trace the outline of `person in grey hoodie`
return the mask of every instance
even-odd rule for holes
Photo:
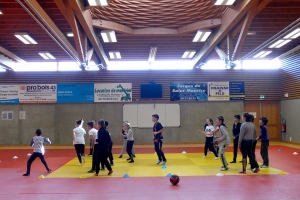
[[[219,157],[222,164],[221,171],[229,170],[228,169],[228,164],[225,155],[226,150],[231,141],[230,142],[230,138],[228,134],[226,125],[224,123],[224,117],[222,116],[218,116],[216,119],[216,125],[219,129],[219,138],[216,139],[216,141],[218,141],[220,146],[219,151]]]
[[[252,151],[253,142],[254,138],[255,130],[255,126],[254,124],[250,122],[252,117],[248,114],[250,113],[244,113],[243,116],[243,120],[245,121],[241,126],[238,144],[241,150],[242,156],[243,157],[242,162],[242,171],[241,171],[238,173],[245,174],[246,174],[247,158],[248,155],[251,164],[251,168],[254,173],[256,173],[260,170],[257,162],[253,156]]]

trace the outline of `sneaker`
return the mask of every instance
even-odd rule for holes
[[[96,171],[92,169],[87,172],[88,173],[94,173]]]
[[[242,174],[246,174],[246,171],[243,170],[238,173]]]
[[[158,160],[156,164],[159,164],[163,161],[160,160]]]
[[[127,163],[134,163],[134,160],[131,160]]]
[[[209,152],[212,154],[214,152]]]
[[[204,158],[206,158],[205,154],[203,157]]]
[[[111,166],[114,166],[114,163],[110,163]]]
[[[225,167],[221,167],[221,171],[225,171],[228,170],[227,166],[225,169]]]
[[[126,159],[129,160],[131,160],[131,158]]]
[[[259,168],[255,168],[251,171],[255,172],[253,173],[257,173],[261,170]]]
[[[261,165],[261,168],[269,168],[269,166],[265,165]]]
[[[94,176],[98,176],[98,173],[95,173]]]
[[[85,157],[83,156],[81,156],[82,162],[85,163]]]
[[[22,175],[24,176],[30,176],[30,174],[26,173],[24,174]]]
[[[122,158],[122,155],[120,155],[119,158]]]
[[[110,170],[108,174],[109,175],[111,175],[113,172],[113,170]]]
[[[51,173],[52,170],[50,169],[46,172]]]
[[[162,165],[165,165],[167,161],[168,160],[166,160],[162,162]]]
[[[218,160],[219,158],[220,157],[215,157],[214,160]]]
[[[234,160],[229,163],[236,163],[236,161]]]
[[[134,158],[137,156],[133,155]]]
[[[79,163],[78,166],[82,166],[82,163]]]

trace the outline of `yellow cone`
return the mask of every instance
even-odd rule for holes
[[[84,176],[80,176],[80,178],[81,178],[83,179],[88,177]]]
[[[283,171],[280,171],[279,174],[282,175],[286,175],[287,173]]]
[[[46,177],[42,175],[41,175],[37,178],[43,179],[44,178]]]

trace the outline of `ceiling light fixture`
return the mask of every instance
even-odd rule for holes
[[[53,60],[56,59],[53,55],[46,51],[42,51],[37,53],[42,57],[47,60],[49,59]]]
[[[72,32],[68,32],[70,33],[67,33],[67,37],[74,37],[74,34]]]
[[[25,44],[36,44],[38,43],[25,32],[18,32],[13,35],[16,37],[20,40]]]
[[[298,28],[296,29],[284,37],[284,39],[294,39],[300,36],[300,28]]]
[[[233,5],[234,4],[236,0],[216,0],[214,4],[215,5]]]
[[[186,50],[182,56],[182,58],[193,58],[196,53],[196,51],[194,50]]]
[[[153,63],[154,62],[157,50],[157,47],[150,47],[150,49],[148,61],[149,63]]]
[[[109,55],[111,59],[121,59],[121,55],[119,51],[109,51]]]
[[[108,6],[108,0],[88,0],[89,5],[92,6]]]
[[[102,38],[105,43],[110,42],[117,42],[116,35],[115,36],[115,31],[111,30],[102,30],[101,33]]]
[[[253,58],[263,58],[269,54],[273,52],[271,51],[261,51],[261,52],[253,56]]]
[[[209,36],[210,36],[211,32],[210,30],[198,30],[193,40],[193,42],[205,42]]]
[[[4,14],[3,13],[0,9],[0,14]]]
[[[269,48],[279,48],[290,42],[292,40],[278,40],[278,41],[269,46]]]
[[[256,35],[256,32],[254,31],[249,31],[248,30],[247,35]]]

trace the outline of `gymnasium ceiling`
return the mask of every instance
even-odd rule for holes
[[[268,40],[293,23],[300,27],[300,0],[236,0],[235,6],[215,6],[213,0],[111,0],[108,6],[89,6],[87,0],[0,0],[0,7],[0,60],[3,66],[9,68],[11,62],[48,62],[54,60],[45,60],[37,53],[41,51],[48,51],[55,57],[57,62],[73,62],[84,63],[91,60],[106,67],[110,60],[108,51],[119,51],[121,55],[121,61],[148,61],[150,46],[158,47],[155,60],[183,60],[181,57],[186,50],[196,50],[196,55],[191,59],[196,67],[203,62],[213,59],[220,59],[229,56],[229,60],[250,59],[257,53],[263,50],[273,51],[263,59],[272,59],[300,45],[300,37],[279,48],[259,47],[263,43],[268,41],[268,45],[275,42],[294,29],[286,29],[284,35]],[[198,29],[203,30],[211,29],[212,33],[205,42],[192,42]],[[27,32],[38,44],[29,45],[23,43],[13,35],[18,32]],[[115,30],[117,42],[105,43],[99,33],[103,30]],[[67,33],[73,33],[75,37],[67,37]]]

